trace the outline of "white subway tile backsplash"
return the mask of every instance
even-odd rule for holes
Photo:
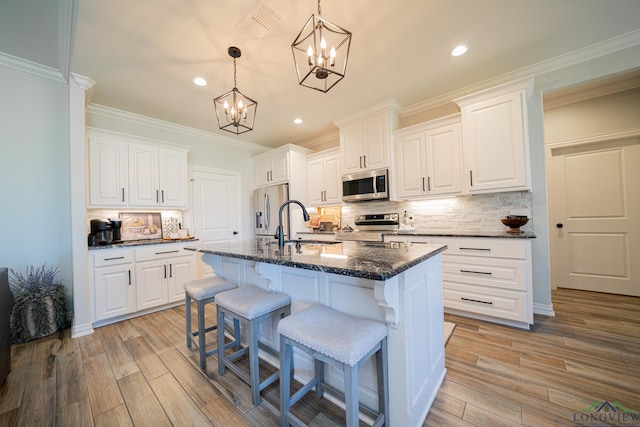
[[[429,230],[470,231],[474,230],[493,231],[504,231],[508,229],[500,222],[500,218],[509,215],[524,215],[531,217],[532,198],[530,192],[510,192],[506,193],[484,194],[460,197],[419,201],[407,201],[401,202],[383,201],[342,204],[342,224],[354,226],[354,215],[359,214],[384,213],[398,212],[401,216],[405,210],[414,218],[415,227],[422,230]],[[532,231],[531,221],[526,225],[522,227],[522,231]]]

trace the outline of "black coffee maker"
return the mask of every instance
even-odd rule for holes
[[[90,221],[90,233],[88,237],[88,246],[99,246],[122,242],[121,231],[122,221],[118,219],[94,219]]]

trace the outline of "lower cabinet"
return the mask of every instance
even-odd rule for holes
[[[95,317],[93,321],[104,323],[110,319],[120,320],[134,313],[148,310],[184,300],[184,283],[196,277],[196,261],[194,253],[183,249],[183,244],[172,244],[171,243],[133,248],[96,250],[93,256]]]
[[[446,312],[495,322],[528,329],[533,322],[533,315],[531,263],[531,244],[529,239],[501,238],[433,237],[425,236],[385,236],[385,241],[400,241],[414,243],[446,244],[448,248],[443,254],[443,273],[444,307]]]

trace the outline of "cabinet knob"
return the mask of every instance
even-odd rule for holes
[[[237,231],[233,231],[233,235],[237,235],[240,233]]]
[[[556,227],[559,229],[563,228],[563,224],[562,223],[558,223],[557,222]]]

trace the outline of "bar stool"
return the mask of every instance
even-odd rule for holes
[[[222,292],[238,288],[237,284],[225,280],[217,276],[213,276],[192,280],[184,283],[186,315],[186,329],[187,347],[190,349],[193,343],[198,347],[200,362],[200,366],[202,370],[206,370],[206,358],[210,356],[218,353],[218,348],[206,352],[206,333],[217,329],[217,324],[206,328],[205,321],[205,305],[214,302],[217,295]],[[192,331],[191,299],[196,300],[197,306],[197,319],[198,327],[197,331]],[[235,345],[239,346],[240,340],[240,332],[239,323],[235,323],[235,341],[225,346],[225,349]],[[219,329],[224,331],[224,326]],[[198,337],[197,342],[194,337]]]
[[[381,322],[354,317],[337,311],[321,304],[317,304],[289,316],[279,323],[278,330],[280,337],[280,402],[281,426],[286,427],[290,425],[307,426],[291,412],[291,407],[309,392],[315,386],[317,396],[322,398],[324,391],[324,364],[329,363],[340,368],[344,374],[346,417],[346,427],[357,427],[359,422],[358,377],[359,367],[375,354],[377,371],[379,412],[373,426],[389,426],[388,368],[387,363],[387,326]],[[294,346],[303,350],[314,358],[315,366],[315,376],[291,397],[290,393],[291,367]]]
[[[290,297],[282,292],[273,292],[262,289],[256,286],[251,285],[225,292],[219,295],[216,300],[218,317],[217,321],[219,325],[224,324],[225,316],[238,320],[245,325],[247,337],[247,346],[228,355],[221,352],[218,356],[218,366],[221,377],[225,372],[225,367],[235,373],[238,377],[251,386],[252,392],[252,401],[255,406],[261,403],[260,392],[279,378],[278,372],[273,373],[261,383],[259,375],[259,359],[258,355],[259,345],[259,325],[263,320],[271,318],[281,318],[290,314]],[[249,357],[249,370],[248,374],[237,366],[233,361],[248,353]],[[223,346],[224,338],[223,332],[220,328],[218,334],[219,346]]]

